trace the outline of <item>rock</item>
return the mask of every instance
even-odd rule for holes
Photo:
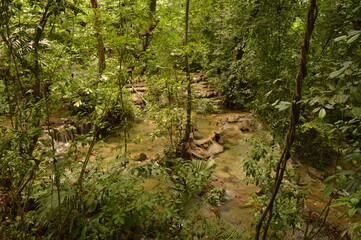
[[[194,137],[195,140],[199,140],[202,139],[202,135],[197,131],[196,131],[193,133]]]
[[[215,136],[215,141],[220,144],[223,144],[224,143],[222,135],[223,135],[222,132],[213,132]]]
[[[221,133],[213,132],[212,133],[212,134],[206,138],[200,139],[196,139],[192,138],[191,142],[189,143],[189,147],[192,151],[192,157],[197,159],[201,159],[210,157],[221,152],[223,152],[224,149],[222,145],[219,144],[223,142]]]
[[[344,189],[341,190],[336,192],[337,195],[341,197],[349,197],[350,195],[351,194]]]
[[[143,161],[147,159],[147,158],[146,154],[142,153],[141,152],[138,158],[138,161]]]
[[[230,190],[226,188],[223,188],[222,191],[222,195],[221,193],[220,200],[222,204],[224,204],[229,201],[230,201],[231,197],[230,197],[232,194]]]
[[[73,139],[75,135],[75,127],[66,125],[61,125],[61,126],[54,128],[49,132],[53,135],[53,136],[56,141],[65,142],[67,142]]]
[[[142,99],[139,95],[138,93],[133,93],[131,97],[131,100],[134,104],[142,106],[143,104],[144,106],[144,103]]]
[[[201,74],[200,75],[193,78],[192,79],[193,84],[194,83],[198,83],[204,80],[204,76],[205,75]]]
[[[199,84],[201,87],[206,88],[208,87],[208,82],[206,81],[200,81]]]
[[[308,174],[311,178],[316,179],[323,181],[324,177],[325,179],[324,173],[323,173],[320,171],[314,168],[310,167],[309,168],[308,166],[307,171]]]
[[[128,88],[128,91],[132,92],[130,93],[144,92],[148,91],[148,88],[146,87],[135,87],[133,88]]]
[[[39,141],[51,141],[51,139],[52,139],[50,135],[46,134],[42,135],[44,136],[39,137]]]
[[[301,178],[297,181],[296,185],[297,184],[299,186],[307,186],[308,184],[306,180],[307,179]]]
[[[240,121],[239,124],[239,130],[243,132],[247,132],[254,131],[254,128],[253,130],[251,122],[247,120],[242,120],[244,121]]]
[[[240,121],[240,116],[238,115],[229,115],[226,119],[228,123],[236,123]]]
[[[319,178],[315,177],[317,174],[317,170],[307,166],[301,165],[300,164],[297,168],[298,175],[298,179],[296,184],[299,186],[310,186],[318,182],[319,180]],[[310,171],[314,173],[310,175]],[[292,161],[296,161],[298,160],[294,160]]]
[[[210,98],[215,97],[217,96],[217,92],[216,94],[215,90],[211,89],[209,90],[207,90],[206,94],[206,98]]]
[[[264,190],[265,189],[261,188],[254,193],[258,196],[260,196],[264,194]]]
[[[228,123],[228,118],[222,118],[218,121],[223,125],[226,125],[224,124]]]
[[[213,141],[214,143],[214,140],[212,136],[208,137],[203,139],[197,140],[194,141],[195,145],[195,146],[199,147],[203,149],[208,149],[209,147],[212,143]]]
[[[223,146],[215,142],[216,143],[211,144],[208,149],[207,152],[207,153],[209,156],[217,154],[223,152],[224,149]]]
[[[196,151],[192,151],[191,156],[192,154],[192,159],[195,159],[193,158],[200,160],[202,160],[205,156],[204,152],[200,151],[202,152]]]

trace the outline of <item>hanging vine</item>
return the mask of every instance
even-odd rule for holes
[[[276,174],[275,178],[274,189],[270,200],[266,208],[262,214],[260,219],[256,226],[256,232],[255,239],[260,240],[261,230],[264,222],[268,215],[268,217],[262,239],[266,239],[268,229],[270,225],[272,218],[272,214],[273,206],[282,182],[286,168],[287,162],[290,157],[290,153],[291,147],[294,141],[295,137],[296,126],[299,120],[300,112],[300,104],[302,89],[302,83],[307,74],[307,55],[309,51],[311,35],[313,31],[318,12],[317,4],[317,0],[312,0],[309,7],[307,17],[307,23],[305,33],[304,40],[301,52],[301,59],[296,79],[296,87],[292,99],[290,122],[289,128],[286,137],[285,141],[285,145],[281,156],[277,166]]]

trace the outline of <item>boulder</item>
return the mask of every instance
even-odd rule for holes
[[[147,158],[146,154],[142,153],[141,152],[138,158],[138,161],[143,161],[147,159]]]
[[[213,155],[223,152],[224,149],[222,145],[218,144],[219,143],[215,142],[214,143],[210,145],[206,153],[210,156]]]

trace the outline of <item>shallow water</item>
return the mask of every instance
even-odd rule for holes
[[[252,205],[248,205],[248,198],[259,189],[254,185],[248,185],[244,182],[243,163],[244,160],[247,156],[251,144],[250,140],[254,134],[250,132],[244,133],[237,129],[231,128],[227,128],[223,132],[223,145],[225,150],[221,153],[220,153],[213,157],[216,162],[216,167],[215,178],[213,184],[218,187],[219,185],[225,189],[225,199],[219,207],[219,216],[227,222],[240,227],[248,231],[252,231],[253,230],[251,225],[253,220]],[[236,114],[241,114],[239,113],[222,113],[224,114],[202,115],[196,117],[196,121],[197,127],[203,137],[205,137],[215,130],[219,132],[221,127],[220,125],[221,119],[229,119]]]
[[[252,224],[254,221],[252,210],[254,206],[248,203],[250,197],[260,189],[254,185],[245,183],[245,174],[243,171],[243,163],[249,154],[252,148],[251,143],[251,138],[266,139],[269,134],[264,130],[245,132],[226,124],[227,126],[223,128],[222,144],[224,147],[224,151],[214,156],[216,167],[215,177],[213,183],[217,187],[222,186],[225,190],[225,199],[219,207],[216,214],[211,213],[214,209],[205,210],[204,216],[213,217],[218,216],[227,222],[240,227],[250,232],[254,231]],[[154,130],[156,126],[154,122],[147,120],[139,120],[133,127],[129,134],[128,151],[130,158],[135,159],[141,153],[145,153],[149,158],[163,152],[167,143],[169,143],[166,138],[151,139],[150,135]],[[248,119],[252,117],[247,113],[234,112],[232,113],[227,113],[203,115],[196,115],[194,118],[196,132],[194,133],[195,139],[205,138],[211,135],[213,131],[218,132],[222,131],[222,119],[232,119],[236,116],[242,115],[243,118]],[[124,144],[120,135],[119,137],[110,137],[102,144],[97,147],[98,157],[101,157],[106,162],[113,161],[118,154],[124,153]],[[321,212],[323,207],[328,200],[321,200],[322,192],[324,185],[318,180],[314,180],[309,188],[310,194],[306,202],[308,209],[317,213]],[[341,216],[342,208],[332,208],[327,220],[333,224],[343,226],[347,226],[350,222],[347,218]],[[160,184],[158,179],[149,179],[144,182],[144,187],[151,192],[154,187]]]
[[[149,120],[137,120],[130,131],[128,132],[127,151],[127,157],[134,160],[138,158],[140,153],[144,153],[148,157],[153,157],[158,154],[163,152],[164,148],[167,143],[167,139],[161,138],[153,139],[150,133],[154,132],[156,125],[153,121]],[[124,138],[121,132],[119,135],[106,138],[102,143],[98,144],[96,150],[98,153],[98,157],[104,159],[105,162],[110,162],[115,159],[117,155],[121,155],[124,154],[125,148]]]

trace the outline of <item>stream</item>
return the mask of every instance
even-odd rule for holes
[[[216,210],[212,209],[202,208],[202,213],[206,218],[218,217],[230,224],[238,226],[248,232],[254,232],[254,222],[253,211],[256,206],[249,203],[249,198],[261,189],[253,184],[247,184],[243,167],[244,162],[249,156],[252,150],[252,138],[260,139],[271,144],[273,138],[261,122],[255,119],[251,113],[237,111],[233,112],[221,112],[214,114],[194,114],[193,119],[195,129],[193,136],[195,145],[198,149],[192,149],[193,156],[199,156],[207,158],[212,157],[216,163],[215,175],[212,184],[217,187],[221,187],[225,190],[223,200]],[[143,114],[136,119],[130,132],[127,147],[127,158],[132,159],[139,159],[143,153],[147,160],[154,159],[163,154],[165,148],[168,143],[165,137],[154,138],[150,136],[155,131],[157,124]],[[317,216],[329,200],[321,198],[325,185],[321,182],[325,177],[323,173],[311,167],[299,163],[295,164],[290,163],[288,167],[294,167],[300,176],[299,186],[303,186],[309,190],[309,195],[305,201],[306,211],[313,213]],[[69,142],[75,135],[87,132],[90,127],[86,125],[77,125],[65,118],[69,115],[66,111],[59,111],[49,119],[53,124],[51,132],[56,137],[55,146],[57,155],[61,156],[69,146]],[[111,167],[111,163],[117,159],[118,154],[124,152],[124,143],[122,138],[114,134],[97,143],[89,161],[99,164],[105,170]],[[346,209],[341,206],[331,208],[326,222],[317,239],[338,239],[342,230],[354,221],[360,221],[360,215],[356,216],[351,220],[342,214]],[[195,94],[200,98],[217,99],[217,94],[213,88],[208,88],[208,83],[201,77],[193,83],[198,89]],[[141,102],[140,95],[147,89],[143,85],[133,88],[132,96],[135,103]],[[43,127],[45,135],[38,141],[45,141],[50,139],[44,123]],[[300,239],[304,230],[299,230],[294,236],[285,239]],[[199,152],[199,146],[207,142],[211,142],[206,150]],[[149,181],[144,183],[150,187],[157,185],[157,181]],[[150,161],[135,161],[130,164],[146,164]],[[79,150],[85,153],[89,146],[80,146]],[[9,121],[5,121],[3,125],[10,125]]]
[[[248,203],[250,197],[256,193],[259,189],[257,186],[245,183],[245,174],[243,171],[243,162],[249,155],[252,148],[251,143],[252,138],[270,139],[270,135],[257,120],[254,119],[250,113],[238,112],[230,113],[206,114],[199,114],[194,117],[196,128],[194,135],[194,139],[203,139],[208,137],[215,132],[222,132],[222,138],[221,143],[224,151],[217,153],[213,156],[216,163],[216,170],[213,185],[217,187],[222,187],[225,191],[224,201],[219,205],[216,214],[208,209],[204,209],[202,214],[206,217],[219,217],[231,224],[242,228],[247,231],[254,231],[253,205]],[[127,147],[130,158],[137,159],[140,153],[144,153],[149,159],[164,151],[163,150],[167,142],[164,138],[151,139],[150,135],[156,127],[156,123],[146,118],[143,120],[137,120],[132,129]],[[310,193],[306,203],[308,209],[316,213],[320,213],[327,200],[321,200],[322,192],[324,185],[321,180],[309,173],[310,172],[317,175],[316,170],[306,166],[301,166],[299,170],[303,176],[302,181],[306,183]],[[116,155],[124,150],[124,145],[120,137],[109,137],[104,142],[97,145],[95,152],[97,157],[97,161],[101,160],[103,166],[115,159]],[[336,239],[340,232],[339,226],[347,226],[351,220],[341,216],[341,208],[332,208],[324,228],[325,232],[322,239]],[[157,182],[153,183],[145,183],[148,185],[153,185]],[[298,236],[303,235],[300,230]]]
[[[253,210],[255,206],[249,203],[249,198],[261,189],[257,186],[245,183],[245,174],[243,170],[243,166],[244,160],[248,157],[252,150],[252,138],[262,139],[267,142],[272,143],[272,138],[268,131],[249,113],[241,112],[227,112],[229,113],[205,114],[196,114],[193,119],[195,124],[194,141],[202,141],[217,133],[222,135],[217,144],[223,148],[218,147],[212,156],[216,163],[216,169],[213,184],[214,186],[223,188],[225,193],[224,200],[220,203],[216,212],[209,209],[203,208],[201,213],[206,217],[218,217],[231,224],[239,227],[249,232],[254,231],[254,224]],[[150,134],[156,129],[156,123],[143,115],[140,119],[136,120],[130,133],[127,148],[128,155],[130,159],[137,159],[141,153],[146,155],[148,159],[155,158],[158,154],[162,154],[167,143],[166,139],[161,137],[153,139]],[[321,198],[324,185],[321,180],[320,173],[313,168],[302,165],[297,165],[299,173],[300,171],[302,185],[306,185],[310,192],[309,196],[305,202],[308,210],[317,214],[321,212],[327,201]],[[97,143],[94,151],[91,160],[101,164],[104,170],[108,167],[112,166],[111,162],[115,160],[118,153],[124,152],[124,144],[121,137],[112,136],[107,138],[103,141]],[[339,207],[331,209],[325,225],[319,239],[337,239],[340,233],[342,228],[349,225],[351,221],[340,213],[345,209]],[[286,239],[298,239],[302,234],[302,230],[295,234],[295,236]],[[147,161],[139,162],[139,161],[132,164],[146,164]],[[150,182],[144,184],[151,185],[156,185]],[[203,155],[198,152],[196,155]]]

